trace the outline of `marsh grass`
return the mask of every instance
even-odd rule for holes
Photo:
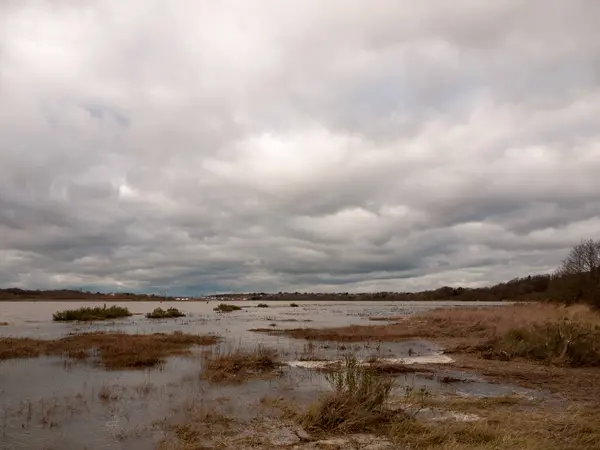
[[[398,411],[393,411],[386,407],[386,403],[391,393],[394,383],[391,378],[378,376],[360,364],[354,355],[350,354],[345,357],[341,369],[325,375],[333,391],[310,406],[300,418],[301,424],[309,431],[341,433],[366,432],[375,432],[389,425],[392,421],[405,418],[405,414]]]
[[[84,307],[77,309],[60,311],[53,313],[53,321],[89,321],[108,320],[126,317],[133,315],[129,312],[128,308],[115,305],[108,307],[105,305],[102,307]]]
[[[219,348],[203,353],[203,368],[202,377],[212,382],[229,383],[234,382],[242,382],[250,378],[266,376],[273,373],[281,364],[278,358],[278,354],[276,350],[267,348],[259,345],[255,350],[248,350],[241,348]]]
[[[508,331],[502,336],[494,339],[488,344],[483,346],[483,355],[488,358],[509,360],[515,357],[520,357],[536,361],[540,361],[573,367],[589,367],[600,366],[600,324],[579,321],[564,319],[533,326],[528,328],[516,328]]]
[[[297,328],[281,330],[257,329],[253,331],[277,335],[284,335],[292,338],[309,340],[347,342],[376,341],[398,341],[416,338],[424,338],[440,341],[450,340],[476,346],[492,338],[501,337],[513,330],[526,329],[551,323],[560,323],[566,321],[577,324],[593,324],[600,325],[600,315],[584,305],[577,305],[569,307],[547,304],[516,304],[499,307],[468,307],[435,309],[399,322],[380,325],[355,325],[332,328]]]
[[[43,355],[53,355],[82,360],[93,359],[107,369],[113,370],[124,369],[138,369],[156,366],[162,364],[167,356],[187,354],[192,346],[199,345],[211,345],[217,342],[218,337],[209,335],[194,335],[175,332],[171,334],[158,333],[154,334],[141,334],[133,335],[121,333],[87,333],[67,336],[57,340],[41,340],[25,338],[0,338],[0,360],[37,357]]]
[[[159,307],[154,309],[151,313],[147,313],[146,316],[147,318],[151,319],[174,318],[185,317],[185,314],[177,309],[178,308],[171,307],[165,310]]]
[[[477,414],[480,420],[470,421],[451,419],[432,422],[417,420],[397,421],[391,424],[387,431],[388,438],[399,448],[405,448],[415,450],[538,450],[555,449],[559,450],[600,449],[600,429],[595,425],[600,419],[600,411],[596,409],[588,410],[573,406],[563,410],[556,410],[556,406],[510,396],[493,398],[456,398],[438,397],[427,400],[426,405],[448,412],[459,411]]]
[[[228,304],[221,303],[212,310],[219,312],[224,313],[235,311],[238,311],[242,309],[241,307],[236,305]]]

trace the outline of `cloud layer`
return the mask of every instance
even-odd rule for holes
[[[487,0],[413,2],[392,0],[223,1],[219,2],[148,0],[78,2],[29,0],[0,2],[0,285],[36,288],[78,287],[192,294],[219,291],[324,290],[330,291],[415,290],[447,284],[473,286],[554,269],[571,245],[584,237],[596,237],[600,223],[600,41],[597,37],[600,3],[595,0]]]

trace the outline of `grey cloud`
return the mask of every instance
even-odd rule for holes
[[[28,287],[80,287],[192,293],[233,290],[415,290],[446,284],[478,285],[553,269],[573,243],[596,234],[600,221],[600,133],[596,125],[600,110],[600,41],[596,38],[600,7],[597,1],[438,1],[422,3],[390,1],[225,2],[105,1],[90,3],[33,0],[0,2],[0,285]]]

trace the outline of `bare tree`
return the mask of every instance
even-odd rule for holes
[[[583,300],[588,301],[600,306],[600,240],[587,239],[583,240],[572,248],[567,257],[563,261],[556,275],[563,285],[565,289],[570,301],[579,301]]]

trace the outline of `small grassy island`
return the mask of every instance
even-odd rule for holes
[[[241,310],[242,308],[236,305],[226,304],[222,303],[215,307],[214,310],[215,311],[224,313],[229,312]]]
[[[150,319],[173,318],[185,317],[186,315],[182,312],[177,309],[178,308],[171,307],[165,310],[159,307],[154,309],[151,313],[146,313],[146,317]]]
[[[89,321],[108,320],[131,316],[133,314],[127,309],[129,308],[114,305],[109,307],[105,305],[102,307],[83,307],[78,309],[59,311],[53,314],[53,321]]]

